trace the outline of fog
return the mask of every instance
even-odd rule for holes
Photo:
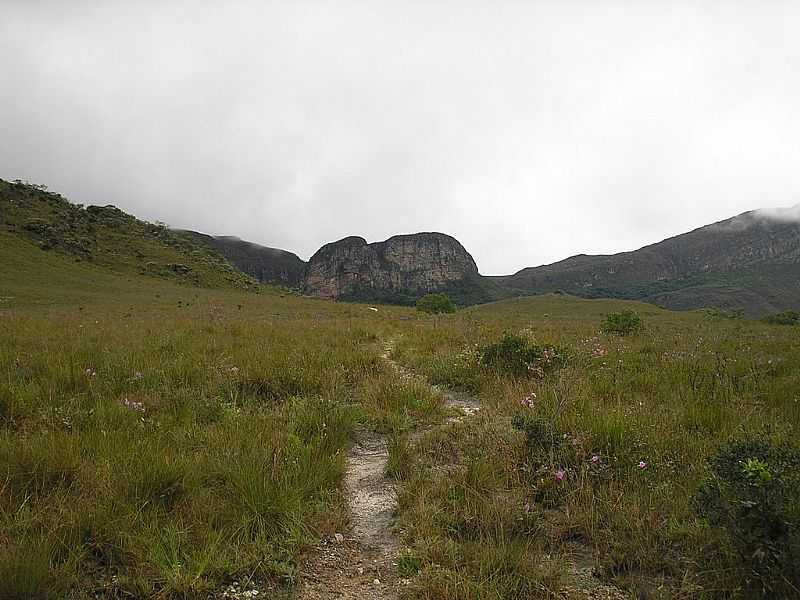
[[[562,0],[549,2],[203,2],[195,1],[85,2],[0,0],[0,177],[41,183],[82,204],[112,204],[145,219],[283,248],[308,258],[321,244],[354,234],[374,242],[402,232],[441,231],[459,238],[485,274],[507,273],[581,253],[611,253],[635,248],[751,209],[795,205],[800,199],[800,35],[800,4],[788,2],[627,2]]]

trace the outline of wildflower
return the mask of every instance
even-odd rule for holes
[[[143,402],[131,401],[127,397],[122,400],[122,405],[132,410],[144,413],[145,409]]]
[[[562,469],[557,470],[554,475],[557,482],[560,482],[564,480],[566,474],[564,470]]]
[[[520,400],[520,404],[529,408],[532,408],[537,398],[536,392],[531,392],[529,395]]]
[[[532,507],[530,503],[528,502],[526,502],[523,507],[523,509],[525,513],[529,513],[532,512]]]
[[[645,461],[641,461],[638,463],[638,467],[640,470],[644,470],[645,469],[649,466],[647,462]]]
[[[592,455],[591,459],[591,463],[594,464],[598,464],[602,462],[601,457],[598,455]]]
[[[96,375],[96,371],[92,368],[89,368],[85,369],[85,375],[88,377],[95,377]]]
[[[238,373],[239,369],[238,367],[234,366],[233,366],[229,368],[229,372],[234,373]]]

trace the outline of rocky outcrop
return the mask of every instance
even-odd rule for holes
[[[325,245],[312,256],[307,265],[303,292],[331,299],[361,299],[410,301],[429,292],[468,288],[473,285],[480,286],[480,278],[476,264],[472,257],[456,239],[441,233],[420,233],[395,236],[383,242],[371,243],[360,237],[350,237]]]

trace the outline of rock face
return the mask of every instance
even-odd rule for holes
[[[312,256],[307,265],[303,292],[331,299],[361,299],[410,301],[426,293],[468,287],[480,279],[475,261],[456,239],[440,233],[420,233],[395,236],[383,242],[369,244],[362,237],[350,237],[325,245]]]

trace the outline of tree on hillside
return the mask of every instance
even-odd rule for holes
[[[428,314],[433,314],[452,313],[456,312],[456,306],[447,294],[441,293],[432,293],[424,296],[417,300],[416,305],[417,309]]]

